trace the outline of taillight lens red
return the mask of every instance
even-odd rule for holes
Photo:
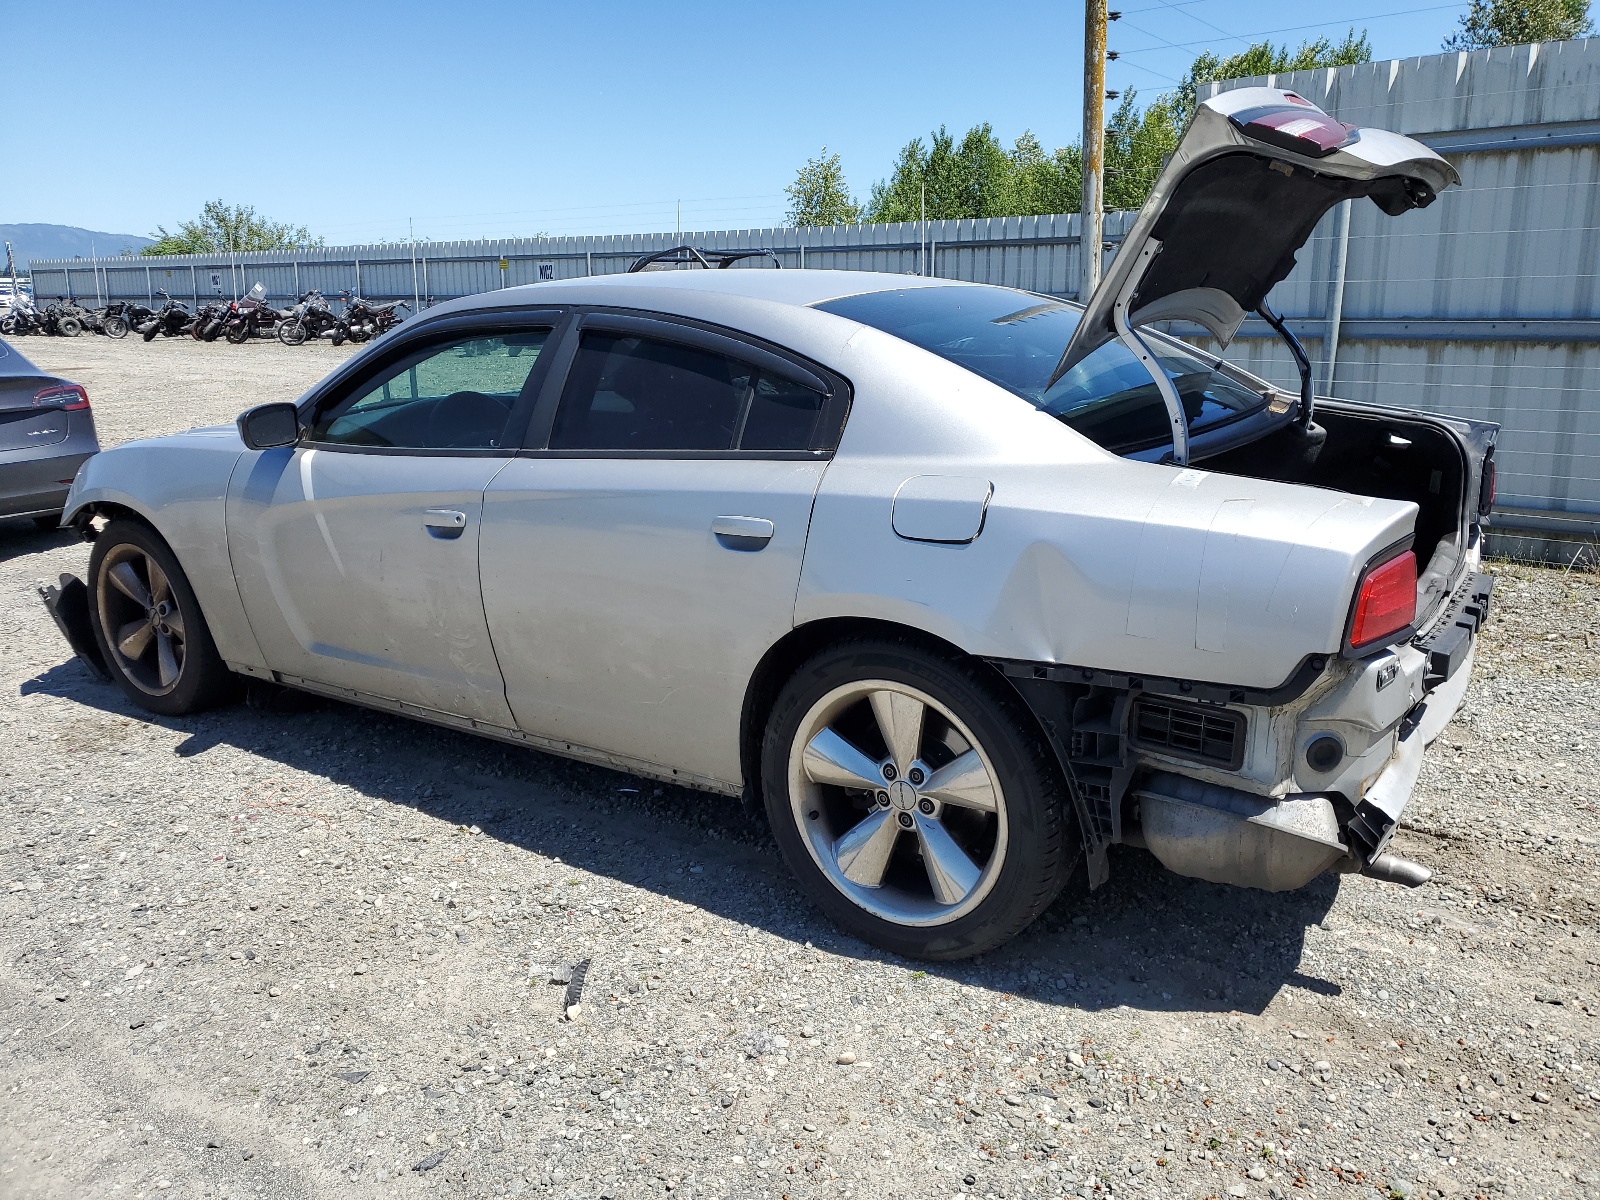
[[[1297,96],[1285,94],[1294,104],[1271,104],[1237,112],[1230,118],[1236,127],[1257,140],[1312,157],[1321,158],[1358,140],[1359,132],[1356,127],[1339,121]]]
[[[1350,637],[1351,648],[1358,649],[1406,628],[1415,620],[1416,610],[1417,565],[1414,553],[1408,550],[1370,570],[1363,579],[1357,597]]]
[[[84,388],[75,384],[60,384],[44,388],[36,393],[33,402],[36,407],[56,407],[69,411],[86,409],[90,408],[90,401]]]

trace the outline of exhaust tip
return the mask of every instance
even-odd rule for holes
[[[1378,856],[1361,869],[1361,874],[1382,881],[1415,888],[1428,883],[1434,876],[1432,869],[1414,861],[1387,853]]]

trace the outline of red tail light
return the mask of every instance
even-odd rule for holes
[[[89,409],[90,402],[85,389],[75,384],[62,384],[46,387],[36,393],[33,402],[38,407],[58,407],[67,411]]]
[[[1312,157],[1321,158],[1358,140],[1359,134],[1356,127],[1339,121],[1297,96],[1284,93],[1291,105],[1270,104],[1234,113],[1230,118],[1236,127],[1257,140]]]
[[[1360,649],[1408,627],[1414,622],[1416,610],[1417,565],[1414,553],[1408,550],[1367,571],[1358,591],[1349,640],[1352,649]]]

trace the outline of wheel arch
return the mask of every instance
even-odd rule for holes
[[[989,671],[1006,696],[1016,696],[1015,715],[1047,751],[1051,744],[1036,714],[999,671],[986,660],[922,628],[875,618],[837,616],[817,619],[795,627],[769,649],[758,664],[749,681],[741,711],[739,742],[741,769],[744,781],[744,802],[753,813],[760,810],[761,749],[768,718],[782,688],[804,662],[823,649],[850,639],[874,638],[905,643],[929,653]],[[1070,791],[1070,782],[1052,755],[1048,755],[1064,789]]]

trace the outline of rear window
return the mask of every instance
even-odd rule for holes
[[[1050,387],[1046,386],[1080,318],[1081,310],[1060,301],[1006,288],[968,285],[931,287],[869,293],[819,303],[814,307],[877,328],[934,353],[997,384],[1055,416],[1107,449],[1122,454],[1170,443],[1165,407],[1155,384],[1139,361],[1117,341],[1100,347]],[[1182,398],[1191,433],[1214,428],[1265,406],[1264,396],[1214,371],[1206,361],[1167,339],[1151,338],[1152,347]]]

